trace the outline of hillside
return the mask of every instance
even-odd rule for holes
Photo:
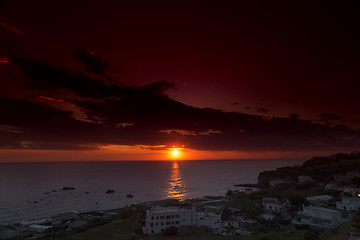
[[[314,157],[304,163],[300,166],[286,167],[282,167],[272,171],[264,171],[259,174],[258,179],[258,184],[262,186],[268,186],[270,181],[280,179],[285,180],[288,182],[297,182],[298,176],[303,175],[311,176],[314,180],[320,183],[324,183],[336,181],[338,182],[345,181],[349,181],[353,175],[360,172],[360,152],[353,152],[349,154],[341,153],[334,154],[330,156],[320,157]]]

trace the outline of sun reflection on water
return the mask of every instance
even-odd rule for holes
[[[177,162],[173,162],[172,168],[171,171],[169,178],[169,182],[167,187],[164,192],[165,192],[166,198],[169,198],[181,200],[185,200],[187,196],[187,192],[186,188],[179,166]]]

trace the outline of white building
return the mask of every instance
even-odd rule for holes
[[[309,182],[313,181],[312,177],[311,176],[303,175],[299,175],[298,178],[298,182],[301,183]]]
[[[329,200],[333,199],[333,197],[329,195],[320,195],[316,196],[310,196],[305,198],[313,205],[323,205],[327,204]]]
[[[222,233],[221,222],[221,215],[212,214],[206,213],[202,213],[204,214],[199,214],[197,217],[197,224],[196,222],[197,227],[201,227],[204,226],[209,228],[216,234],[220,234]]]
[[[278,203],[278,199],[277,198],[273,198],[269,197],[267,198],[263,198],[263,205],[265,209],[265,210],[275,212],[280,212],[283,208],[283,206]]]
[[[269,181],[269,185],[271,186],[275,186],[285,184],[289,182],[283,179],[276,179],[274,180]]]
[[[276,216],[272,213],[264,213],[259,216],[260,217],[268,221],[273,221],[275,217]]]
[[[348,211],[358,210],[360,207],[360,198],[354,197],[343,197],[341,202],[336,202],[336,206],[339,210],[340,209]]]
[[[248,194],[260,191],[260,188],[256,187],[245,187],[241,186],[236,190],[241,193]]]
[[[329,228],[334,228],[336,227],[342,222],[341,213],[340,211],[325,208],[321,207],[311,206],[303,206],[303,211],[299,211],[297,217],[296,215],[292,221],[294,224],[305,225],[309,225],[318,227]]]
[[[179,232],[181,226],[196,225],[196,208],[194,207],[190,209],[171,207],[163,208],[165,207],[158,207],[150,209],[146,213],[146,225],[144,233],[149,235],[162,233],[165,229],[175,225]]]
[[[143,233],[150,235],[162,233],[165,229],[173,226],[177,228],[178,232],[184,226],[195,226],[199,227],[204,226],[209,227],[214,233],[221,234],[221,215],[206,213],[200,214],[197,216],[195,207],[190,208],[164,207],[156,207],[146,212],[146,225]]]

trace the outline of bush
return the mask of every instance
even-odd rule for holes
[[[169,227],[165,229],[164,230],[162,234],[165,236],[173,236],[177,234],[178,232],[177,227],[173,226],[172,226],[170,227]]]

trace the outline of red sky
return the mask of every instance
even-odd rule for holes
[[[78,159],[95,152],[103,160],[151,159],[168,158],[162,151],[174,146],[187,148],[185,159],[228,158],[290,158],[307,157],[313,154],[358,150],[360,118],[357,82],[359,78],[359,33],[356,28],[359,17],[351,3],[253,3],[204,1],[203,3],[190,1],[143,1],[115,2],[63,1],[59,2],[36,0],[32,1],[0,1],[0,60],[0,74],[3,86],[0,90],[0,110],[3,116],[0,122],[0,161],[28,159],[20,153],[26,152],[32,155],[29,159],[52,159],[74,155],[74,151],[80,151]],[[108,146],[127,146],[116,151]]]

